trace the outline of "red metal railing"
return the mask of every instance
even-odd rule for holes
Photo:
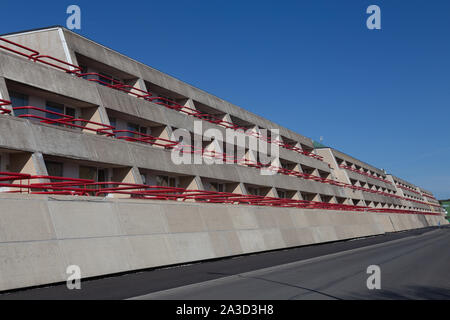
[[[431,196],[427,194],[424,193],[422,194],[424,198],[425,197],[431,199],[435,201],[439,201],[433,196]]]
[[[53,67],[68,73],[78,73],[83,71],[80,67],[62,60],[53,57],[48,55],[38,55],[31,58],[36,62],[39,62]],[[47,59],[51,61],[46,61]]]
[[[125,84],[116,80],[97,73],[82,73],[82,69],[78,66],[66,62],[48,55],[40,55],[38,51],[27,47],[1,37],[0,40],[14,47],[10,47],[0,44],[0,48],[28,58],[35,62],[42,63],[72,74],[124,92],[184,113],[212,123],[236,130],[242,130],[247,131],[246,128],[240,127],[209,114],[203,113],[191,108],[179,105],[178,103],[162,97],[152,97],[151,93]],[[15,107],[14,110],[35,110],[62,117],[56,119],[30,114],[23,114],[18,116],[24,118],[34,118],[40,120],[44,123],[55,124],[61,124],[72,127],[88,130],[92,130],[98,133],[113,136],[114,134],[109,132],[115,128],[110,126],[82,119],[76,119],[73,117],[34,107],[29,106],[27,107]],[[269,168],[283,174],[286,174],[349,188],[378,194],[433,206],[438,206],[423,202],[365,188],[349,185],[335,181],[286,169],[269,166]],[[132,133],[134,137],[117,137],[131,141],[142,142],[172,148],[179,143],[172,141],[158,138],[136,132],[127,132]],[[323,161],[322,157],[294,146],[266,137],[257,132],[252,131],[248,133],[270,143],[275,143],[282,147],[314,158]],[[392,183],[389,181],[346,166],[339,166],[341,167],[379,180],[388,183]],[[249,166],[259,168],[267,168],[267,166],[244,159],[238,161]],[[11,111],[1,107],[5,105],[10,105],[10,101],[0,100],[0,111],[3,115]],[[86,126],[89,124],[102,127],[100,128],[90,128]],[[115,130],[115,134],[125,131],[126,130]],[[228,155],[219,155],[227,160]],[[77,122],[86,123],[84,126],[75,123]],[[93,75],[96,78],[88,78]],[[202,149],[202,155],[206,155]],[[23,49],[25,52],[18,50]]]
[[[155,137],[151,135],[146,134],[128,130],[112,130],[118,140],[119,139],[134,142],[140,142],[163,147],[167,149],[171,149],[180,143],[171,140]]]
[[[410,201],[427,205],[434,205],[420,201],[399,196],[380,191],[352,185],[329,179],[276,166],[270,164],[266,164],[245,158],[239,159],[235,156],[231,156],[223,153],[196,147],[189,145],[182,145],[178,142],[149,135],[129,130],[115,130],[115,127],[66,115],[53,111],[31,106],[15,107],[12,109],[16,111],[25,110],[29,111],[34,110],[47,115],[56,116],[60,118],[52,118],[29,113],[18,115],[18,117],[32,119],[36,119],[43,123],[50,124],[63,125],[69,127],[92,131],[101,134],[123,140],[134,142],[146,143],[151,145],[163,147],[167,149],[174,149],[180,152],[185,153],[198,154],[206,158],[211,158],[220,159],[227,163],[234,163],[258,169],[265,169],[273,171],[280,174],[292,176],[308,180],[311,180],[336,186],[377,194],[384,196]],[[90,125],[95,127],[89,127]],[[83,125],[77,124],[82,123]]]
[[[388,180],[384,179],[367,173],[363,171],[355,169],[349,166],[343,165],[339,165],[340,168],[343,168],[365,176],[382,181],[386,183],[393,184]]]
[[[108,136],[113,136],[113,133],[107,131],[115,130],[115,127],[96,122],[74,117],[49,110],[36,107],[32,106],[24,106],[22,107],[14,107],[13,110],[16,111],[24,110],[28,112],[24,114],[19,114],[17,117],[29,119],[35,119],[40,120],[41,123],[61,125],[68,127],[91,131]],[[29,113],[33,111],[37,111],[45,115],[40,115]],[[46,115],[51,115],[54,117],[49,117]],[[52,118],[57,117],[59,118]]]
[[[28,186],[30,182],[31,175],[27,174],[18,173],[4,172],[0,172],[0,188],[17,188],[17,191],[6,191],[9,192],[22,192],[24,188],[24,186]],[[28,183],[22,183],[25,179]],[[26,191],[28,189],[25,187]],[[18,183],[15,182],[18,181]]]
[[[0,114],[10,114],[11,112],[11,110],[4,108],[2,107],[6,106],[11,105],[11,102],[6,100],[0,99]]]
[[[435,198],[432,194],[422,191],[422,194],[428,197],[435,199]]]
[[[206,203],[214,203],[279,207],[330,210],[361,212],[385,212],[390,213],[413,214],[440,215],[439,213],[405,210],[381,208],[372,208],[359,206],[291,199],[238,194],[223,192],[219,192],[199,190],[189,190],[181,188],[166,187],[114,182],[96,182],[92,180],[47,176],[36,176],[25,174],[5,172],[0,172],[0,181],[4,181],[9,183],[1,183],[0,187],[8,187],[14,189],[6,192],[26,192],[30,194],[45,194],[68,195],[91,196],[105,196],[109,194],[115,194],[128,195],[134,198],[158,200],[187,201],[192,201]],[[43,182],[35,183],[29,181],[38,179],[43,180],[50,180],[50,182]],[[14,183],[18,179],[20,183]],[[22,181],[28,181],[23,184]]]
[[[409,187],[405,187],[401,185],[397,184],[396,185],[396,186],[404,190],[417,194],[421,196],[422,194],[413,189]]]
[[[39,52],[37,51],[9,40],[4,38],[0,37],[0,41],[7,43],[13,46],[13,48],[5,46],[6,45],[0,45],[0,48],[28,58],[32,60],[35,56],[39,55]],[[19,48],[24,50],[27,52],[18,51]]]
[[[175,147],[179,143],[174,141],[156,137],[150,135],[128,130],[116,130],[115,126],[108,125],[71,116],[45,109],[32,106],[25,106],[23,107],[14,107],[13,110],[18,111],[24,110],[28,113],[18,115],[18,117],[28,119],[36,119],[43,123],[57,125],[61,125],[72,128],[76,128],[84,130],[92,131],[98,134],[102,134],[106,136],[128,141],[146,143],[157,146],[161,146],[169,149]],[[29,113],[35,111],[44,115],[41,115]]]

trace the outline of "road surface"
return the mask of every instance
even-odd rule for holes
[[[310,299],[450,299],[450,229],[432,231],[418,236],[413,236],[389,242],[277,266],[200,283],[141,296],[137,299],[227,300],[240,299],[302,300]],[[366,281],[373,271],[368,274],[366,269],[373,264],[380,267],[380,290],[375,289],[369,290]]]

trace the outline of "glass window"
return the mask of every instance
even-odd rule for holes
[[[112,78],[110,75],[103,73],[98,73],[100,74],[99,79],[101,81],[100,84],[105,86],[107,85],[111,85],[112,83],[113,82],[109,79]]]
[[[101,82],[99,83],[105,86],[110,85],[116,85],[123,82],[121,80],[114,77],[108,74],[104,73],[99,73],[100,75],[99,79]]]
[[[81,74],[89,73],[88,72],[88,68],[85,66],[80,65],[81,70]],[[85,75],[83,76],[81,77],[85,79],[89,78]]]
[[[131,132],[127,132],[127,136],[132,137],[139,137],[139,135],[132,132],[134,132],[139,133],[139,126],[138,124],[128,123],[127,126],[127,130],[131,131]]]
[[[159,186],[167,187],[169,183],[169,177],[167,176],[156,176],[156,184]]]
[[[13,108],[18,107],[28,106],[29,104],[29,97],[26,95],[15,92],[10,92],[10,95],[11,105]],[[28,110],[22,109],[18,110],[14,110],[14,115],[18,116],[29,113]]]
[[[260,193],[258,188],[248,187],[248,194],[250,195],[259,196]]]
[[[49,176],[56,177],[63,177],[63,163],[56,162],[52,162],[48,161],[50,162],[46,162],[46,166],[47,170]],[[54,181],[59,181],[57,180],[51,180]]]
[[[75,109],[70,107],[66,107],[65,110],[65,115],[71,116],[75,118],[76,116],[76,111]]]
[[[220,192],[224,192],[225,190],[225,185],[223,184],[213,182],[212,181],[211,186],[213,190],[212,191]]]
[[[46,103],[46,110],[57,113],[62,114],[64,114],[64,105],[48,101]],[[62,117],[62,116],[50,113],[46,113],[46,118],[53,119],[61,119]]]
[[[80,179],[85,179],[97,181],[97,169],[93,167],[81,166],[80,165],[79,171],[79,175]]]
[[[156,176],[156,182],[157,186],[168,187],[176,187],[176,178],[172,177],[164,176]]]
[[[70,116],[74,118],[76,118],[76,109],[69,107],[65,107],[65,115]],[[70,121],[72,122],[68,122],[68,123],[76,125],[82,125],[82,122],[76,121]],[[77,128],[70,125],[65,126],[69,128],[76,129],[74,128]]]
[[[107,180],[107,174],[106,169],[99,169],[98,172],[98,182],[106,182]]]

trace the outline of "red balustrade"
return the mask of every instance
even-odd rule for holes
[[[26,111],[26,113],[22,113],[16,116],[20,118],[31,119],[36,119],[43,123],[57,125],[63,125],[67,127],[74,128],[96,132],[98,134],[103,134],[107,136],[114,136],[110,131],[116,128],[115,127],[96,122],[74,117],[49,110],[32,106],[24,106],[22,107],[13,107],[13,111]],[[34,114],[30,112],[36,111],[42,115]]]
[[[228,128],[236,130],[246,130],[245,128],[237,126],[230,122],[221,119],[209,114],[202,113],[194,109],[179,104],[163,97],[152,97],[151,93],[129,85],[103,75],[96,73],[82,73],[82,69],[78,66],[66,62],[48,55],[42,55],[37,51],[4,38],[0,38],[0,41],[10,45],[0,44],[0,48],[25,57],[35,62],[45,64],[63,71],[112,88],[178,111],[197,118]],[[121,133],[126,133],[126,136],[119,136],[116,138],[131,141],[147,143],[168,148],[173,148],[179,144],[170,140],[158,138],[140,133],[126,130],[114,130],[114,127],[91,121],[80,119],[35,107],[29,106],[25,107],[15,107],[14,110],[34,110],[61,117],[56,119],[32,114],[22,114],[18,116],[24,118],[32,118],[40,120],[40,122],[51,124],[58,124],[81,129],[94,131],[99,134],[104,134],[108,136],[115,136]],[[268,168],[282,174],[290,175],[343,187],[369,192],[429,205],[436,206],[431,204],[365,188],[350,185],[332,180],[273,166],[268,166],[245,159],[239,161],[233,158],[231,161],[258,168]],[[324,160],[321,156],[315,154],[294,146],[264,136],[255,131],[247,133],[261,139],[269,143],[275,143],[282,147],[319,160]],[[216,154],[210,151],[206,152],[203,150],[195,150],[191,153],[196,153],[201,152],[202,156],[214,157],[219,156],[229,160],[229,156],[222,154]],[[366,173],[347,166],[339,166],[358,173],[388,183],[392,182]],[[10,105],[10,101],[0,100],[0,114],[8,114],[12,111],[1,107],[6,105]],[[92,124],[95,128],[87,127]],[[85,125],[80,125],[76,123],[82,123]]]
[[[7,46],[4,44],[0,44],[0,48],[11,52],[28,58],[29,59],[33,59],[34,57],[39,55],[39,52],[35,50],[19,44],[10,40],[3,38],[0,37],[0,41],[8,44],[12,46]],[[18,50],[21,49],[25,50],[25,52],[21,51]]]
[[[404,190],[409,191],[413,193],[417,194],[421,196],[421,193],[420,193],[413,189],[409,187],[405,187],[401,185],[397,184],[396,185],[396,186]]]
[[[439,213],[427,212],[420,212],[408,210],[370,208],[368,207],[311,201],[280,198],[269,197],[200,190],[189,190],[181,188],[177,188],[116,182],[96,182],[92,180],[49,176],[33,175],[5,172],[0,172],[0,181],[4,181],[9,183],[1,183],[0,187],[7,187],[20,190],[5,191],[8,192],[26,192],[30,194],[46,194],[67,195],[90,196],[105,196],[109,194],[117,194],[128,195],[134,198],[157,200],[190,201],[210,203],[280,207],[330,210],[360,212],[382,212],[408,214],[440,215]],[[35,183],[29,181],[36,180],[49,180],[49,182],[41,182]],[[18,179],[21,183],[13,183]]]
[[[177,145],[178,145],[178,142],[166,139],[156,137],[146,134],[128,130],[112,130],[118,140],[119,139],[134,142],[140,142],[163,147],[167,149],[171,149]]]
[[[382,181],[386,183],[393,184],[388,180],[384,179],[367,173],[363,171],[355,169],[349,166],[343,165],[339,165],[340,168],[343,168],[365,176]]]
[[[5,106],[11,105],[11,102],[6,100],[0,99],[0,114],[10,114],[11,112],[12,111],[3,107]]]

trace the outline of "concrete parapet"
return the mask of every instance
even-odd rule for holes
[[[184,203],[161,201],[52,196],[0,195],[0,290],[5,290],[65,281],[67,265],[80,265],[83,277],[89,277],[162,266],[325,242],[368,236],[428,226],[446,222],[442,217],[430,216],[332,211],[210,204]]]

